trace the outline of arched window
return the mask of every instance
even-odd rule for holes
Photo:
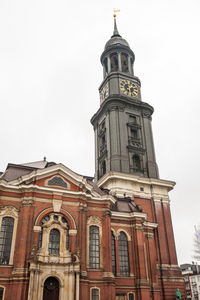
[[[111,63],[111,72],[115,72],[118,71],[118,57],[117,53],[113,53],[113,55],[112,53],[110,57]]]
[[[2,220],[0,235],[0,264],[4,264],[5,265],[9,264],[10,254],[12,241],[13,229],[14,223],[14,219],[11,217],[4,217]]]
[[[134,294],[133,293],[129,293],[129,297],[128,300],[134,300]]]
[[[44,229],[43,228],[45,224],[45,223],[49,222],[51,223],[55,221],[56,221],[66,228],[66,249],[69,249],[69,228],[68,223],[65,217],[59,214],[49,214],[51,215],[46,215],[42,220],[40,224],[41,225],[41,229],[39,239],[39,248],[43,247],[42,246],[43,233]]]
[[[111,237],[112,253],[112,271],[115,276],[116,274],[116,252],[115,241],[115,237],[113,233],[111,233]]]
[[[93,287],[91,295],[92,297],[91,296],[92,299],[90,300],[99,300],[99,289],[95,288],[94,288]]]
[[[0,300],[3,300],[4,292],[4,288],[2,287],[0,287]]]
[[[128,55],[124,53],[122,53],[121,56],[121,62],[122,68],[122,72],[128,72]]]
[[[124,232],[120,232],[119,239],[118,238],[119,248],[119,259],[120,271],[120,275],[125,276],[129,276],[129,266],[128,249],[128,243],[126,235]]]
[[[134,154],[132,160],[133,158],[133,168],[136,170],[141,170],[140,156],[139,158],[139,156],[135,154],[135,156]]]
[[[99,269],[100,265],[100,251],[99,234],[99,227],[97,226],[90,226],[89,235],[89,262],[90,268],[95,269]]]
[[[59,255],[60,249],[60,234],[59,230],[55,229],[53,229],[50,231],[49,240],[49,252],[50,256],[52,254]]]

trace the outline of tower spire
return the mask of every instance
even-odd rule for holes
[[[114,29],[112,37],[121,37],[121,36],[118,31],[117,27],[116,16],[116,12],[119,12],[121,10],[114,10],[114,16],[113,14],[114,20]]]

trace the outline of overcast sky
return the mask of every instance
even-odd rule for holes
[[[0,112],[1,126],[0,171],[4,170],[8,163],[22,163],[40,160],[46,155],[48,161],[61,162],[76,172],[86,175],[94,175],[94,144],[93,131],[90,119],[99,107],[99,97],[98,88],[103,79],[100,58],[106,42],[113,33],[113,7],[121,10],[117,18],[119,32],[128,42],[136,57],[134,74],[142,80],[142,100],[154,106],[153,124],[155,147],[161,178],[177,181],[174,191],[170,193],[173,222],[179,263],[192,262],[194,225],[200,223],[199,175],[200,165],[200,117],[199,113],[200,89],[200,0],[136,0],[102,1],[86,0],[82,1],[54,0],[0,0]]]

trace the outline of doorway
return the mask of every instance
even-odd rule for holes
[[[59,300],[59,281],[54,277],[48,277],[45,281],[44,285],[43,300]]]

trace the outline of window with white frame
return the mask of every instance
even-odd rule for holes
[[[59,255],[60,251],[60,233],[58,229],[53,229],[50,231],[49,240],[49,254],[52,255],[52,254]]]
[[[2,220],[1,224],[0,237],[0,264],[7,265],[9,264],[11,248],[13,232],[14,223],[14,219],[11,217],[3,217]]]
[[[0,287],[0,300],[3,300],[4,294],[4,288],[2,287]]]
[[[95,288],[92,288],[91,295],[91,300],[99,300],[99,289]]]
[[[119,239],[118,237],[119,251],[119,256],[120,274],[122,276],[128,276],[130,275],[129,270],[129,266],[128,249],[128,243],[126,235],[124,232],[120,232]]]
[[[9,265],[13,264],[14,249],[15,249],[16,236],[18,220],[18,213],[19,211],[13,206],[5,206],[0,208],[0,266],[1,264],[6,265],[10,264]]]
[[[95,269],[99,269],[100,267],[100,249],[99,232],[99,227],[97,226],[93,226],[92,224],[89,229],[89,264],[90,268]]]
[[[116,274],[116,252],[115,241],[115,237],[112,231],[111,236],[111,240],[112,256],[112,271],[115,276]]]
[[[134,300],[134,294],[133,293],[129,293],[128,296],[128,300]]]
[[[52,213],[47,215],[42,219],[42,220],[40,224],[41,228],[39,240],[39,248],[43,247],[42,246],[42,242],[43,238],[44,228],[50,228],[52,227],[49,233],[49,242],[48,246],[49,254],[55,254],[59,255],[60,243],[60,232],[59,227],[60,228],[63,234],[63,230],[65,233],[65,244],[67,251],[69,248],[69,228],[68,223],[66,219],[63,215],[59,214]],[[59,228],[53,228],[54,227],[56,227],[54,225]]]

